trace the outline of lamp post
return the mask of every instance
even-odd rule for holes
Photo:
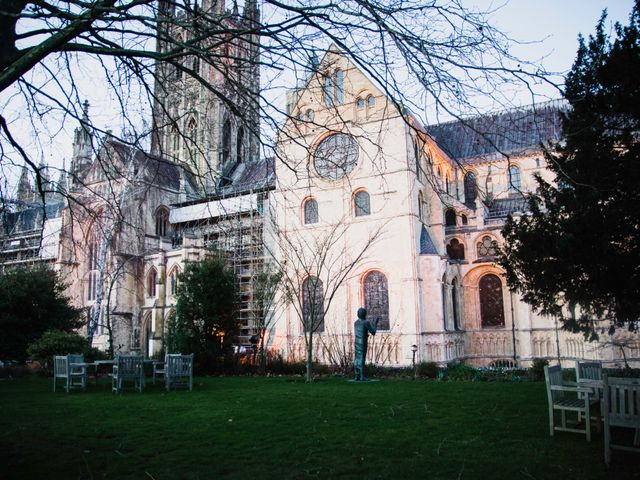
[[[417,372],[415,358],[416,360],[416,355],[418,348],[416,344],[414,344],[411,346],[412,356],[412,363],[414,374],[414,381],[417,377]]]

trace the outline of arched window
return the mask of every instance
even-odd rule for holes
[[[158,236],[163,237],[167,235],[167,229],[169,218],[169,212],[165,207],[161,207],[157,209],[155,216],[155,234]]]
[[[316,277],[310,276],[305,279],[302,286],[303,325],[305,332],[311,331],[318,333],[324,331],[324,294],[322,281]]]
[[[98,264],[99,256],[99,244],[95,232],[93,232],[88,239],[88,267],[87,290],[87,300],[96,300],[97,287],[99,276],[99,268]]]
[[[335,105],[334,100],[334,80],[332,75],[327,75],[324,80],[324,93],[325,105],[328,107],[332,107]]]
[[[451,294],[452,306],[452,313],[454,325],[454,330],[458,331],[460,328],[459,307],[458,302],[458,281],[454,278],[452,282]]]
[[[445,213],[445,226],[455,226],[457,222],[456,221],[456,214],[455,210],[451,209],[447,209]]]
[[[370,215],[371,211],[370,206],[370,198],[369,194],[365,191],[362,190],[357,192],[354,196],[354,211],[356,217]]]
[[[367,311],[367,317],[371,320],[378,318],[378,328],[382,330],[389,330],[390,326],[389,317],[388,283],[384,273],[377,271],[372,271],[365,276],[363,280],[363,286],[364,306]]]
[[[451,260],[464,260],[465,256],[464,245],[458,239],[454,238],[449,243],[446,248],[447,254]]]
[[[443,330],[446,331],[448,330],[448,324],[447,319],[448,321],[446,302],[447,304],[447,285],[446,278],[447,277],[443,276],[442,281],[441,292],[442,304],[443,326]]]
[[[508,170],[509,190],[511,192],[519,192],[521,188],[521,181],[520,170],[515,166],[510,166]]]
[[[177,157],[179,156],[180,148],[180,135],[178,130],[175,126],[172,130],[171,134],[172,142],[172,149],[171,154],[172,152],[173,156]]]
[[[324,89],[325,105],[328,107],[332,107],[336,105],[340,105],[344,103],[345,92],[344,87],[344,71],[337,69],[333,73],[326,75],[324,83]]]
[[[308,122],[312,122],[314,119],[314,112],[312,109],[308,109],[305,114],[306,120]]]
[[[188,155],[189,159],[193,162],[195,161],[197,148],[197,123],[195,119],[191,119],[188,124],[187,128],[188,142],[188,151],[189,149]]]
[[[482,327],[504,327],[505,323],[504,315],[502,282],[498,276],[494,274],[487,274],[482,277],[479,282],[479,288],[481,321]]]
[[[376,105],[376,99],[373,95],[369,95],[367,98],[367,107],[370,108],[374,108]]]
[[[449,175],[447,173],[445,180],[445,190],[447,194],[450,194],[450,183],[451,183]]]
[[[481,241],[477,243],[477,255],[479,258],[488,257],[492,257],[497,255],[497,242],[491,237],[487,235],[487,236],[482,237]]]
[[[418,216],[421,221],[423,221],[423,214],[424,216],[423,205],[424,201],[422,192],[420,191],[419,190],[418,197]]]
[[[308,225],[309,224],[313,224],[318,223],[318,205],[315,199],[312,198],[307,200],[304,204],[304,224]]]
[[[178,80],[182,78],[183,74],[182,70],[177,66],[180,65],[183,59],[184,49],[182,46],[183,44],[183,39],[181,35],[177,35],[175,43],[178,47],[178,50],[175,62],[177,63],[174,65],[175,71],[175,78]]]
[[[363,110],[365,107],[365,99],[361,98],[358,98],[356,101],[356,108],[359,110]]]
[[[231,151],[231,123],[229,119],[226,119],[223,125],[222,132],[222,163],[226,163],[230,159]]]
[[[178,278],[180,271],[178,267],[176,265],[171,271],[168,278],[169,279],[168,284],[169,282],[169,291],[170,295],[175,296],[177,295],[178,285]]]
[[[244,128],[240,127],[237,134],[236,145],[236,160],[239,164],[240,163],[244,160],[243,156],[244,142]]]
[[[464,178],[464,188],[465,204],[470,205],[474,205],[477,197],[477,185],[475,175],[471,172],[467,172]]]
[[[416,139],[414,139],[413,144],[414,151],[414,155],[416,174],[419,181],[421,178],[420,154],[418,143]]]
[[[344,71],[338,69],[335,72],[335,102],[338,106],[344,103]]]
[[[468,219],[466,215],[463,214],[462,213],[461,218],[462,225],[467,225],[468,223]]]
[[[149,297],[155,297],[156,295],[157,272],[155,268],[151,268],[148,274],[147,279],[147,293]]]

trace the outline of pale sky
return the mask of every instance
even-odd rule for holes
[[[540,63],[549,71],[559,72],[564,75],[571,66],[576,54],[578,33],[582,33],[586,36],[592,33],[603,9],[607,9],[609,14],[607,22],[608,30],[616,20],[626,25],[633,5],[633,0],[496,0],[462,0],[463,5],[489,10],[498,9],[490,18],[490,22],[514,39],[527,43],[513,46],[512,53],[523,60]],[[71,118],[62,128],[53,140],[48,140],[44,158],[45,162],[60,167],[64,158],[68,164],[71,153],[71,137],[76,122]],[[110,110],[109,106],[113,99],[101,94],[100,88],[90,88],[88,92],[82,92],[91,102],[92,119],[101,127],[114,126],[106,113]],[[523,88],[522,94],[516,99],[516,103],[527,104],[531,103],[531,97]],[[558,98],[558,92],[549,87],[544,93],[551,97]],[[30,143],[27,136],[26,145]]]

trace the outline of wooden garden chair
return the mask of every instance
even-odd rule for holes
[[[560,366],[550,367],[544,366],[548,401],[550,436],[554,436],[555,431],[563,431],[586,434],[587,441],[591,441],[591,405],[597,402],[597,400],[592,400],[591,394],[593,393],[593,389],[586,387],[580,387],[575,384],[571,384],[562,380],[562,371]],[[584,417],[585,430],[567,426],[566,412],[575,412],[578,416],[578,424],[583,415]],[[555,410],[561,411],[561,423],[559,426],[555,424]]]
[[[601,362],[594,361],[590,362],[586,362],[577,360],[575,368],[577,385],[581,387],[591,388],[594,394],[592,400],[602,401],[602,394],[603,390],[602,379],[602,366]],[[586,395],[581,393],[579,397]]]
[[[184,386],[190,391],[192,390],[193,354],[188,355],[176,354],[166,354],[164,369],[165,371],[165,387],[168,392],[171,388],[171,387]]]
[[[636,452],[640,452],[640,379],[634,378],[623,378],[609,377],[605,374],[603,378],[604,449],[605,463],[609,466],[611,459],[611,450],[613,449]],[[611,427],[633,428],[635,432],[632,446],[612,443]]]
[[[86,389],[87,379],[87,368],[82,355],[74,354],[64,356],[54,356],[54,377],[53,390],[55,393],[56,389],[57,378],[63,378],[65,381],[65,389],[68,394],[70,389],[79,388]]]
[[[117,355],[114,361],[112,376],[112,391],[119,393],[122,389],[124,381],[132,381],[134,385],[134,389],[138,389],[141,393],[144,386],[144,378],[143,357],[139,355]]]

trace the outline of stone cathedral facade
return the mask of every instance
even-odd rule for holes
[[[150,153],[134,149],[110,137],[95,139],[88,130],[89,105],[75,133],[73,162],[64,185],[75,202],[56,197],[47,220],[45,241],[39,251],[31,239],[39,228],[35,199],[26,179],[16,208],[2,212],[2,265],[48,261],[61,271],[75,304],[85,308],[94,346],[153,355],[161,350],[168,320],[174,315],[179,275],[186,262],[201,260],[210,246],[226,251],[239,278],[241,298],[239,347],[249,342],[255,316],[250,279],[268,262],[291,267],[287,249],[298,243],[311,259],[319,256],[311,247],[340,227],[341,239],[323,253],[332,261],[314,277],[297,270],[301,286],[308,282],[331,289],[330,269],[353,260],[356,265],[337,289],[316,336],[314,356],[320,362],[339,362],[339,351],[350,348],[355,311],[362,306],[380,320],[379,331],[369,348],[370,362],[392,366],[411,364],[414,349],[417,361],[463,361],[479,366],[529,364],[534,358],[599,359],[614,365],[622,356],[605,334],[597,344],[559,329],[554,319],[539,316],[508,290],[494,256],[506,216],[526,213],[523,193],[535,189],[534,174],[549,178],[539,145],[560,140],[559,103],[549,103],[425,127],[413,116],[399,111],[382,90],[337,49],[331,47],[302,84],[292,90],[288,100],[289,116],[281,130],[274,160],[259,158],[257,43],[251,38],[228,45],[234,56],[247,59],[220,73],[194,63],[188,65],[226,94],[224,101],[188,78],[178,69],[160,68],[157,73],[154,135]],[[304,358],[304,322],[292,302],[279,297],[267,346],[291,360]],[[256,22],[259,14],[255,2],[247,2],[242,13],[227,10],[222,2],[203,2],[202,9],[214,9],[229,22]],[[615,339],[627,342],[626,359],[639,361],[640,350],[634,337],[619,331]],[[326,299],[301,297],[302,312],[311,311],[309,303]],[[234,115],[224,105],[227,100],[235,102],[241,115]],[[166,32],[187,39],[189,30]],[[363,252],[363,246],[376,232],[380,233]]]

